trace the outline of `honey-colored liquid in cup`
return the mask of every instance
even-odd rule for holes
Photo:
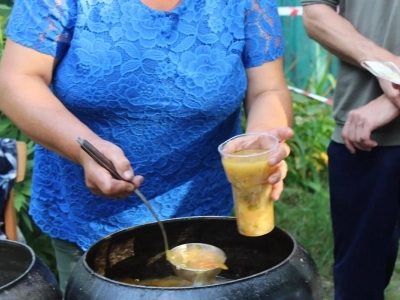
[[[259,134],[246,134],[230,139],[219,147],[220,152],[222,155],[222,163],[227,177],[232,186],[233,196],[238,230],[242,235],[255,237],[263,235],[272,231],[275,225],[274,218],[274,204],[270,197],[272,186],[266,182],[268,177],[276,170],[268,165],[268,159],[270,154],[276,147],[278,142],[276,138],[270,135],[259,136]],[[235,143],[234,148],[228,144],[234,141]],[[233,141],[238,138],[243,140]],[[250,139],[246,138],[250,135]]]

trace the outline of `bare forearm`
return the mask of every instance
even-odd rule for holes
[[[264,131],[273,128],[283,126],[292,126],[293,116],[291,101],[291,97],[290,92],[286,90],[278,91],[265,92],[259,95],[253,101],[247,100],[245,103],[247,122],[246,132],[251,132]]]
[[[6,79],[0,80],[0,108],[14,123],[17,127],[27,135],[30,139],[46,148],[51,150],[74,162],[79,162],[79,154],[80,150],[79,145],[76,141],[78,135],[84,138],[91,139],[98,138],[95,134],[68,111],[55,97],[46,85],[41,79],[26,75],[12,76]]]
[[[326,5],[322,4],[313,4],[304,6],[303,11],[303,15],[304,25],[309,36],[320,44],[329,51],[337,56],[341,59],[349,63],[359,66],[361,61],[366,60],[393,60],[394,55],[390,52],[379,46],[359,33],[350,22],[336,13],[333,9]]]
[[[393,120],[400,115],[400,111],[394,103],[384,94],[383,95],[372,101],[368,104],[366,105],[370,105],[372,110],[375,114],[375,118],[373,118],[373,119],[375,123],[374,129],[375,129],[387,124]]]

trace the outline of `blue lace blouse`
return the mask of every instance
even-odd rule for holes
[[[198,215],[229,215],[233,205],[230,187],[223,171],[217,147],[220,143],[240,132],[240,110],[247,86],[246,69],[274,60],[282,55],[283,49],[280,22],[275,0],[184,0],[170,12],[151,9],[139,0],[16,0],[6,33],[13,41],[60,59],[52,80],[51,89],[67,108],[101,137],[121,146],[136,172],[146,178],[140,189],[148,198],[161,219]],[[93,195],[85,185],[83,171],[81,167],[37,145],[35,151],[33,182],[30,213],[37,225],[51,237],[74,242],[84,250],[97,240],[118,230],[154,220],[147,208],[135,195],[123,200],[111,200]]]

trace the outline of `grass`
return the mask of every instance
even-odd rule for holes
[[[400,300],[400,254],[399,252],[398,256],[393,276],[389,285],[386,290],[386,300]]]
[[[276,225],[292,234],[297,241],[302,244],[313,258],[316,264],[322,280],[325,294],[325,299],[333,299],[332,265],[333,263],[333,245],[330,220],[329,211],[329,200],[327,192],[323,191],[315,193],[306,193],[303,189],[286,186],[285,190],[280,200],[275,205],[275,211]]]

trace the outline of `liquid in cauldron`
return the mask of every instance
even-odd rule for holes
[[[169,277],[158,279],[150,279],[144,280],[134,279],[129,277],[123,278],[115,278],[116,281],[124,283],[129,284],[140,286],[166,287],[188,287],[192,285],[190,282],[186,281],[174,276],[169,276]]]
[[[115,278],[116,281],[128,284],[139,286],[162,287],[191,287],[192,283],[188,281],[180,279],[179,277],[175,276],[169,276],[169,277],[157,279],[150,279],[144,280],[134,279],[129,277],[123,278]],[[217,277],[212,284],[217,284],[221,283],[226,282],[229,280],[223,278]]]

